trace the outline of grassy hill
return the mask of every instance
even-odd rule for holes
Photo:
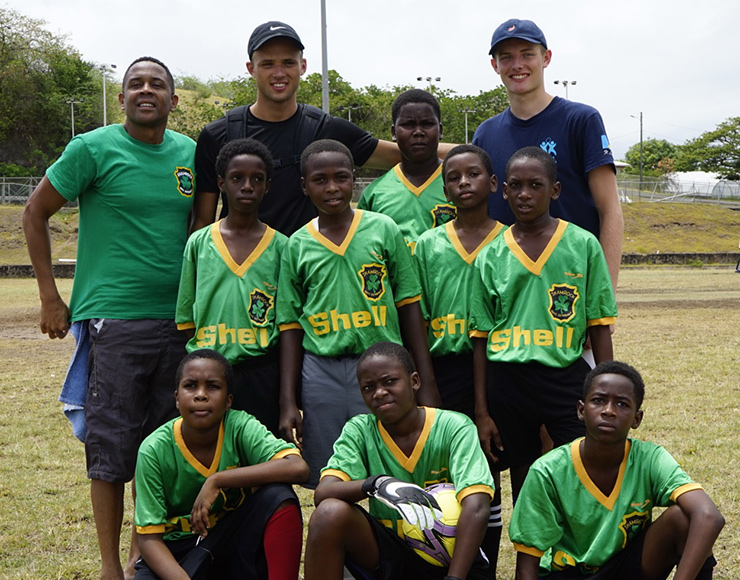
[[[641,254],[683,252],[737,252],[740,233],[740,212],[711,204],[670,204],[641,202],[623,205],[625,224],[624,253],[636,253]],[[22,206],[0,206],[0,264],[29,264],[21,222]],[[77,209],[64,209],[52,218],[50,225],[53,259],[75,258],[78,218]]]

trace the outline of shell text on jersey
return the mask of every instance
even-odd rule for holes
[[[432,319],[430,323],[433,335],[436,338],[441,338],[446,335],[466,334],[466,319],[456,319],[454,313],[450,313],[445,316],[433,319]]]
[[[509,348],[517,348],[521,346],[528,346],[531,344],[546,347],[554,345],[559,348],[571,348],[573,342],[574,328],[570,327],[566,329],[561,326],[556,327],[555,334],[550,330],[545,329],[523,330],[520,326],[516,326],[512,329],[505,329],[492,332],[489,339],[489,347],[492,352],[500,352]]]
[[[329,313],[322,312],[309,316],[307,320],[313,328],[315,334],[319,336],[332,332],[337,332],[341,330],[348,330],[352,328],[360,328],[370,326],[386,327],[387,306],[383,305],[372,305],[370,311],[358,311],[350,313],[340,313],[333,308]]]
[[[251,345],[258,344],[263,347],[269,346],[269,334],[266,328],[251,329],[249,328],[228,328],[223,322],[217,325],[212,325],[199,328],[196,334],[196,343],[199,348],[211,347],[217,345],[225,345],[231,343],[236,343],[246,345]]]

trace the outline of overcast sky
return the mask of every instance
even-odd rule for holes
[[[440,76],[440,86],[464,94],[475,94],[501,84],[491,67],[487,53],[493,28],[510,17],[533,19],[543,30],[554,56],[545,76],[549,93],[565,97],[564,87],[552,84],[555,79],[578,82],[569,88],[570,99],[591,104],[602,112],[616,158],[622,158],[629,146],[639,141],[638,113],[644,112],[644,138],[662,138],[679,144],[712,128],[730,116],[740,116],[740,68],[737,45],[740,4],[733,0],[623,0],[609,3],[596,0],[531,0],[519,3],[484,0],[372,0],[365,2],[327,0],[329,65],[354,86],[410,84],[423,87],[416,76]],[[50,32],[67,35],[69,42],[88,60],[119,65],[119,75],[136,56],[152,55],[167,63],[175,75],[192,74],[204,80],[220,77],[235,78],[245,72],[246,42],[254,26],[269,20],[283,20],[296,28],[304,43],[309,72],[321,71],[320,0],[217,1],[189,0],[153,0],[117,2],[94,0],[0,0],[0,5],[46,21]]]

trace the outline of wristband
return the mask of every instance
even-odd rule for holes
[[[377,490],[376,485],[379,479],[386,476],[382,474],[372,476],[368,477],[363,483],[361,488],[363,493],[368,497],[372,496]]]

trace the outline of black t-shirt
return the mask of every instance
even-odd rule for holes
[[[300,163],[289,163],[274,169],[271,185],[261,204],[259,215],[261,220],[275,229],[289,236],[317,215],[315,208],[308,197],[304,195],[300,185]],[[294,115],[285,121],[271,122],[259,119],[248,111],[247,128],[247,137],[254,138],[268,147],[275,159],[286,159],[300,155],[302,151],[295,151],[297,133],[304,106],[300,104]],[[227,137],[227,122],[225,116],[205,126],[198,139],[195,156],[196,184],[197,192],[219,192],[215,168],[215,160]],[[315,139],[333,139],[343,143],[350,149],[358,166],[363,165],[373,153],[379,140],[345,119],[327,116]]]

